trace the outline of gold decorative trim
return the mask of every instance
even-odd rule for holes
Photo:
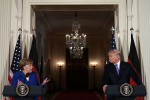
[[[22,83],[20,84],[16,87],[16,93],[20,96],[24,96],[28,95],[29,91],[29,87],[25,84]]]
[[[124,96],[128,96],[132,95],[133,91],[133,87],[129,84],[127,83],[125,83],[121,85],[120,88],[120,93]]]

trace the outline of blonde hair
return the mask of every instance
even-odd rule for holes
[[[23,67],[29,64],[33,64],[33,61],[30,59],[24,58],[20,60],[19,65],[20,69],[23,70]]]
[[[109,51],[108,54],[114,53],[115,55],[119,55],[120,58],[120,51],[116,49],[113,49]]]

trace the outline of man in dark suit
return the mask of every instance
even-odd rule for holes
[[[105,90],[108,84],[109,85],[121,85],[125,83],[129,83],[130,85],[130,77],[132,77],[135,82],[139,85],[143,85],[142,84],[141,80],[138,75],[135,71],[130,63],[122,61],[120,61],[120,51],[117,50],[117,49],[113,49],[109,51],[108,54],[110,62],[110,63],[105,66],[104,70],[103,81],[102,80],[103,84],[102,82],[103,86],[103,90],[105,94]],[[115,97],[107,97],[107,100],[115,100]]]

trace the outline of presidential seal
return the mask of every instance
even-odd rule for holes
[[[133,88],[130,84],[126,83],[125,83],[121,85],[120,88],[120,93],[124,96],[130,96],[133,92]]]
[[[25,84],[22,83],[20,84],[16,87],[16,93],[20,96],[26,96],[29,92],[29,87]]]

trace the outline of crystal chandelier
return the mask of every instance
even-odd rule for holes
[[[81,27],[80,23],[76,20],[72,23],[72,31],[75,33],[67,34],[66,37],[66,45],[70,52],[70,55],[74,58],[82,58],[83,52],[84,54],[84,49],[86,46],[86,34],[81,34],[80,36],[79,31]],[[76,12],[75,14],[75,18],[77,16]]]

